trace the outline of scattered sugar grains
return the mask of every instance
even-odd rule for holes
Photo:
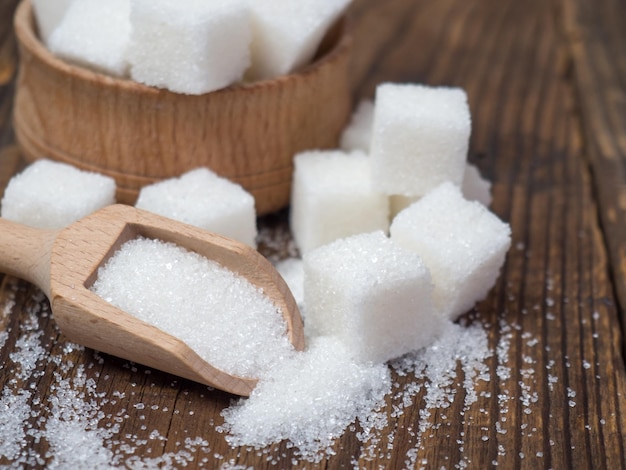
[[[293,349],[286,335],[286,326],[280,311],[264,294],[246,280],[214,262],[171,243],[142,238],[138,238],[125,243],[98,273],[98,278],[92,288],[95,293],[122,310],[139,318],[182,340],[209,363],[230,373],[248,377],[258,377],[277,359]]]
[[[0,460],[5,468],[94,469],[129,468],[133,469],[164,468],[171,469],[183,467],[209,451],[208,442],[200,438],[186,438],[182,449],[153,458],[145,457],[151,451],[150,442],[156,439],[167,440],[155,431],[145,429],[122,435],[120,429],[129,416],[122,407],[115,415],[104,412],[108,405],[124,398],[124,393],[116,391],[111,394],[97,391],[92,369],[95,363],[76,365],[73,361],[72,353],[83,350],[82,346],[66,343],[59,353],[50,353],[44,346],[39,319],[49,315],[49,305],[43,295],[38,295],[31,300],[36,303],[25,312],[26,319],[19,325],[18,354],[12,354],[7,364],[7,371],[20,376],[20,380],[8,380],[0,396]],[[38,387],[44,367],[53,370],[44,395]],[[45,454],[34,452],[32,442],[45,442]],[[39,364],[38,370],[34,370],[32,364]],[[127,397],[127,403],[132,403],[133,398]]]
[[[255,204],[253,196],[239,185],[219,176],[206,168],[198,168],[182,175],[178,178],[172,178],[141,188],[135,207],[146,210],[232,238],[253,247],[257,247],[255,239],[257,234]]]
[[[112,178],[97,174],[80,170],[70,165],[43,159],[33,163],[10,180],[2,200],[1,216],[12,221],[44,229],[59,229],[76,221],[105,206],[115,202],[115,182]]]
[[[489,398],[480,382],[501,380],[505,388],[496,401],[498,417],[495,433],[506,433],[513,420],[507,420],[512,395],[505,389],[516,373],[510,366],[509,347],[520,325],[511,325],[503,318],[499,324],[500,342],[490,347],[485,327],[477,317],[471,325],[448,324],[440,338],[427,348],[406,355],[390,363],[391,372],[381,365],[352,363],[342,351],[342,344],[329,337],[313,338],[306,353],[291,353],[287,361],[270,372],[248,400],[241,400],[224,411],[225,423],[218,431],[231,433],[226,438],[232,446],[265,446],[283,439],[289,440],[286,446],[296,448],[295,459],[284,460],[284,446],[267,447],[259,451],[277,468],[300,466],[300,461],[319,461],[337,451],[335,439],[349,428],[362,443],[361,453],[353,455],[354,468],[364,468],[375,458],[381,467],[394,446],[393,434],[402,432],[411,444],[403,461],[406,468],[416,468],[424,448],[433,444],[432,433],[456,420],[463,421],[475,413],[477,399]],[[73,363],[82,347],[68,343],[62,348],[45,346],[39,319],[49,315],[48,304],[40,294],[34,308],[22,315],[20,324],[15,325],[20,353],[11,356],[6,365],[10,374],[21,374],[25,381],[9,380],[1,390],[0,459],[8,460],[10,468],[182,468],[192,463],[205,462],[207,468],[244,468],[211,450],[208,441],[215,440],[213,425],[208,425],[203,436],[172,440],[147,426],[148,422],[131,417],[125,410],[139,404],[146,409],[154,409],[147,394],[138,402],[134,392],[110,390],[107,376],[97,377],[99,366],[89,360],[90,354],[83,354],[84,366]],[[42,366],[53,371],[44,394],[30,385],[41,381]],[[313,401],[317,421],[302,412],[298,399],[308,400],[312,397],[321,399]],[[162,441],[175,450],[156,457],[149,457],[155,441]],[[463,435],[456,440],[461,453],[459,462],[450,461],[449,468],[466,468],[467,462],[463,456]],[[255,427],[245,423],[255,419],[270,419],[271,428]],[[33,440],[45,443],[46,455],[37,454],[32,447]],[[415,416],[419,412],[419,420],[409,424],[402,417],[405,412]],[[519,451],[499,444],[498,455]],[[528,381],[528,396],[534,396],[535,381]],[[490,377],[489,372],[494,366],[492,356],[497,368],[497,377]],[[542,339],[527,337],[528,341],[539,344]],[[194,405],[206,406],[203,398]],[[534,406],[534,399],[529,399],[529,409]],[[96,354],[94,360],[105,361]],[[39,363],[36,371],[30,366]]]

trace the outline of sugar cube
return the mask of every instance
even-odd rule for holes
[[[392,241],[381,231],[344,238],[323,246],[304,255],[304,303],[306,307],[306,327],[315,334],[332,335],[339,337],[356,360],[382,362],[421,348],[434,341],[445,323],[445,318],[435,312],[432,301],[432,288],[430,274],[419,256]]]
[[[470,113],[465,92],[458,88],[436,87],[414,84],[399,84],[385,83],[378,86],[376,92],[371,148],[373,184],[376,190],[390,194],[398,194],[408,196],[420,196],[444,181],[450,181],[461,186],[466,161],[471,125]]]
[[[491,183],[482,177],[478,169],[475,165],[468,163],[465,169],[462,186],[462,192],[464,197],[469,200],[474,200],[479,202],[488,207],[492,203],[491,188]]]
[[[374,111],[374,104],[372,100],[364,99],[358,105],[352,116],[350,121],[343,131],[340,140],[340,147],[347,151],[359,150],[369,154]]]
[[[131,29],[129,16],[130,12],[130,0],[73,0],[69,5],[65,14],[58,26],[49,37],[48,46],[51,51],[63,59],[110,75],[123,77],[127,75],[128,65],[125,56],[130,37]]]
[[[22,172],[14,176],[10,181],[5,191],[0,214],[3,218],[34,227],[45,229],[59,229],[72,223],[107,205],[114,204],[116,187],[114,179],[99,174],[82,171],[70,165],[43,159],[31,164]]]
[[[388,197],[371,189],[370,158],[361,152],[348,153],[338,150],[327,151],[306,151],[296,155],[292,192],[290,225],[297,245],[302,253],[339,238],[364,232],[379,230],[388,231]]]
[[[286,74],[307,63],[312,59],[327,30],[346,9],[351,0],[251,0],[250,5],[252,32],[253,36],[251,49],[252,63],[247,75],[250,80],[266,79]]]
[[[276,269],[286,282],[300,310],[302,317],[304,314],[303,291],[303,263],[301,258],[289,257],[276,262],[275,267]]]
[[[250,63],[249,48],[251,36],[248,7],[245,0],[131,0],[131,15],[132,32],[128,56],[131,77],[138,82],[184,94],[202,94],[222,88],[240,80]]]
[[[256,248],[256,215],[253,196],[239,185],[219,176],[207,168],[199,168],[188,172],[177,178],[168,179],[142,188],[135,205],[138,208],[146,210],[232,238]]]
[[[74,0],[31,0],[34,15],[37,23],[40,39],[47,45],[50,36],[62,20],[69,6]]]
[[[435,306],[448,318],[453,320],[468,310],[479,300],[483,299],[495,283],[509,247],[511,233],[509,225],[503,222],[480,203],[464,199],[459,188],[447,181],[431,191],[422,198],[398,214],[393,221],[390,228],[391,239],[420,256],[430,271],[435,288],[434,294]]]

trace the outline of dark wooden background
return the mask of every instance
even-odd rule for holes
[[[512,371],[510,379],[500,381],[495,373],[496,359],[489,360],[493,380],[480,386],[485,395],[463,415],[462,403],[447,410],[448,424],[423,437],[413,462],[426,468],[490,468],[625,468],[626,409],[623,335],[626,312],[626,3],[622,0],[430,0],[356,0],[352,8],[355,48],[353,67],[354,98],[371,97],[377,83],[388,81],[461,86],[468,92],[473,119],[470,158],[493,183],[493,210],[513,227],[513,246],[498,284],[478,308],[493,347],[510,338],[507,365]],[[100,394],[124,391],[126,396],[103,405],[104,413],[122,416],[119,440],[141,434],[143,427],[158,430],[166,439],[155,439],[141,447],[142,457],[154,457],[178,450],[185,437],[203,436],[211,450],[198,448],[187,467],[215,468],[226,462],[261,468],[289,468],[292,451],[283,444],[272,447],[270,455],[285,455],[274,467],[254,451],[231,449],[213,428],[231,397],[155,371],[150,374],[111,357],[101,357],[92,351],[68,350],[35,287],[0,274],[0,330],[10,332],[0,354],[0,387],[25,387],[33,392],[33,400],[43,400],[61,377],[73,378],[82,364]],[[17,0],[1,0],[0,11],[0,191],[23,164],[11,128],[11,108],[17,62],[11,19]],[[21,333],[42,330],[41,343],[48,354],[74,361],[69,369],[42,359],[27,378],[17,372],[11,360]],[[400,428],[390,448],[382,441],[373,461],[360,460],[362,468],[402,468],[416,442]],[[353,431],[347,431],[337,444],[337,455],[321,462],[319,468],[351,468],[362,452]],[[45,442],[26,436],[23,444],[42,455],[41,466],[52,461]],[[401,423],[418,423],[419,396],[417,405],[407,409]],[[284,224],[285,213],[260,221],[264,225]],[[133,402],[157,404],[158,412],[135,409]],[[505,389],[510,396],[504,411],[498,397]],[[535,372],[530,378],[521,372],[530,360]],[[37,415],[27,419],[27,428],[37,428]],[[40,308],[39,319],[33,328],[31,314]],[[528,404],[528,386],[537,395]],[[0,456],[0,465],[12,463]],[[442,418],[435,412],[432,422]]]

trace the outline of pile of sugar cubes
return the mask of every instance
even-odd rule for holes
[[[245,80],[251,81],[271,78],[289,73],[310,62],[329,27],[345,12],[350,0],[105,0],[32,0],[41,39],[52,52],[62,59],[104,73],[185,94],[202,94]]]
[[[386,361],[429,344],[436,339],[445,322],[454,320],[484,298],[496,281],[510,244],[510,228],[487,208],[491,201],[490,185],[467,160],[471,121],[467,97],[463,89],[412,84],[383,83],[377,87],[375,100],[360,103],[341,139],[342,149],[307,151],[296,155],[291,204],[291,230],[302,256],[302,303],[308,333],[339,336],[356,358],[366,361]]]
[[[295,242],[303,256],[299,266],[302,273],[292,291],[302,293],[301,303],[309,336],[329,335],[339,338],[357,360],[383,362],[430,344],[444,327],[484,297],[496,281],[510,243],[510,228],[486,208],[491,199],[489,184],[467,160],[471,121],[466,92],[457,88],[385,83],[378,86],[374,102],[362,102],[342,136],[341,149],[308,151],[295,155],[290,224]],[[1,217],[41,228],[60,228],[114,201],[115,182],[110,178],[44,159],[32,164],[11,180],[2,199]],[[141,189],[136,207],[231,237],[254,247],[257,235],[254,199],[246,190],[203,167]]]

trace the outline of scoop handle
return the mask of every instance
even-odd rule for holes
[[[38,229],[0,218],[0,271],[26,280],[38,286],[49,298],[50,292],[50,264],[52,247],[58,231]]]

